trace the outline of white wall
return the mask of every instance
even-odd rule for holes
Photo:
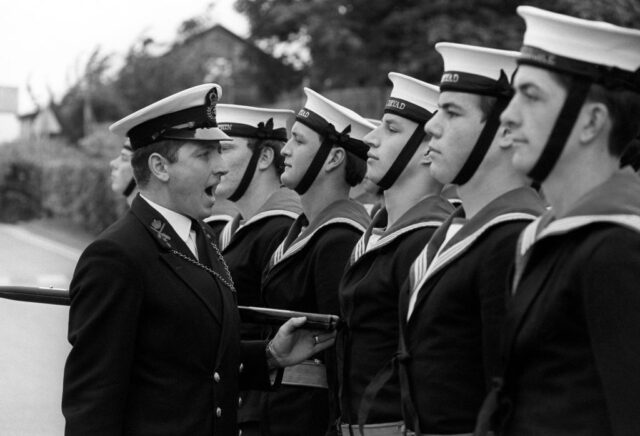
[[[18,139],[20,132],[20,124],[18,118],[15,114],[9,113],[0,113],[0,144],[5,142],[9,142]]]

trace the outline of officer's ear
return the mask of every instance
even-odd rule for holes
[[[325,171],[330,172],[340,167],[346,158],[346,151],[341,147],[333,147],[330,152],[325,162]]]
[[[170,178],[168,169],[169,163],[167,159],[163,156],[158,153],[152,153],[148,159],[148,164],[151,174],[159,180],[163,182],[167,182]]]

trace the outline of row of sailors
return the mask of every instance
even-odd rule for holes
[[[217,197],[227,199],[234,208],[216,229],[217,241],[236,288],[238,304],[341,315],[344,325],[338,332],[335,346],[279,374],[281,387],[270,392],[243,390],[237,421],[244,435],[401,435],[463,435],[496,433],[508,435],[632,435],[640,430],[640,373],[638,268],[640,264],[640,179],[630,168],[618,169],[625,146],[637,135],[640,112],[640,32],[522,6],[517,9],[527,24],[521,53],[452,43],[435,44],[445,64],[439,87],[399,73],[388,73],[393,86],[380,123],[375,123],[305,87],[306,105],[299,112],[224,104],[216,104],[217,128],[230,137],[219,145],[227,167],[215,192]],[[372,217],[348,192],[364,178],[383,193],[383,205]],[[243,340],[261,340],[266,332],[258,325],[242,324]],[[170,97],[175,102],[195,94],[204,96],[212,86],[203,85]],[[455,186],[462,205],[456,208],[443,192],[443,187]],[[111,166],[119,172],[134,151],[125,151]],[[133,199],[136,189],[127,181],[125,195]],[[115,128],[128,136],[135,123]],[[217,215],[207,221],[215,228]]]

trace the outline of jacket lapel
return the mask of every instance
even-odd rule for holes
[[[210,285],[211,281],[209,273],[184,258],[189,258],[195,261],[193,255],[186,245],[160,213],[151,207],[145,200],[138,196],[132,204],[131,211],[141,222],[159,245],[160,251],[159,256],[169,267],[203,303],[218,323],[222,323],[220,308],[215,307],[215,300],[210,292],[218,292],[218,289],[212,290]],[[173,250],[179,253],[175,254]]]

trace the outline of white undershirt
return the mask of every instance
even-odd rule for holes
[[[152,207],[163,216],[176,233],[186,244],[197,258],[197,250],[195,242],[196,237],[195,232],[191,228],[191,219],[185,216],[160,205],[152,201],[141,194],[139,195]]]

